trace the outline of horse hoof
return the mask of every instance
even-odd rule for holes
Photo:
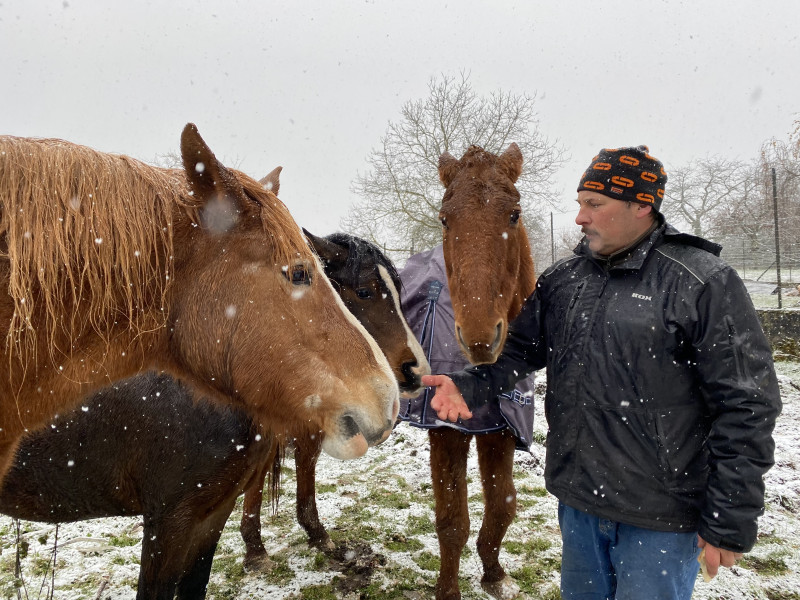
[[[517,584],[507,575],[502,580],[495,582],[481,582],[481,586],[486,593],[498,600],[513,600],[520,597],[521,590]]]
[[[269,573],[275,568],[276,563],[265,553],[247,557],[246,555],[243,563],[244,569],[249,572],[264,573]]]
[[[332,554],[336,549],[336,547],[329,536],[325,536],[324,538],[318,539],[309,539],[309,546],[314,548],[326,554]]]

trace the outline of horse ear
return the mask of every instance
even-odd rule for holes
[[[265,189],[272,192],[277,196],[279,191],[280,184],[279,179],[280,172],[282,171],[282,166],[278,166],[263,178],[259,182]]]
[[[216,197],[227,197],[230,202],[236,203],[245,196],[241,185],[235,177],[225,166],[220,163],[201,137],[194,123],[188,123],[183,130],[181,137],[181,151],[184,169],[190,186],[196,198],[204,201]],[[240,210],[245,207],[236,206]]]
[[[343,259],[344,255],[342,247],[322,237],[318,237],[312,234],[303,227],[303,232],[317,254],[326,266],[331,266],[336,265],[338,261],[343,265],[343,261],[336,259]]]
[[[523,162],[523,156],[517,144],[512,142],[499,158],[497,163],[498,169],[502,171],[511,179],[512,183],[515,183],[522,172]]]
[[[445,188],[449,187],[458,172],[459,161],[448,152],[446,151],[439,157],[438,167],[439,177],[441,182]]]

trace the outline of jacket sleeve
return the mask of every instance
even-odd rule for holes
[[[543,339],[542,310],[539,287],[527,298],[520,313],[509,325],[508,335],[502,352],[495,363],[469,367],[461,371],[448,374],[457,386],[470,409],[474,409],[493,400],[501,393],[511,391],[518,380],[523,379],[532,372],[545,366],[546,358],[545,343]]]
[[[711,276],[700,294],[697,305],[698,325],[692,336],[697,369],[711,422],[707,446],[709,457],[709,470],[705,501],[701,509],[699,533],[706,541],[717,547],[737,552],[748,552],[756,541],[757,519],[764,511],[764,487],[763,476],[774,463],[774,442],[772,437],[775,421],[781,410],[781,401],[769,343],[761,327],[758,317],[743,283],[731,268],[725,267]]]

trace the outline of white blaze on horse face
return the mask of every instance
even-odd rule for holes
[[[417,362],[417,367],[413,369],[414,373],[420,375],[426,375],[431,373],[431,368],[424,354],[424,351],[411,330],[403,314],[400,301],[399,292],[396,288],[392,279],[387,269],[383,265],[378,265],[378,270],[380,275],[391,295],[394,303],[396,313],[401,321],[407,336],[407,346],[412,352]]]
[[[376,361],[384,376],[383,381],[378,383],[379,387],[384,388],[386,400],[385,413],[386,418],[393,423],[397,416],[399,409],[399,390],[392,370],[388,360],[379,347],[377,343],[360,322],[347,308],[340,296],[336,291],[328,278],[324,276],[320,278],[327,285],[336,304],[345,317],[362,335],[366,339]],[[324,275],[324,270],[319,259],[315,254],[315,271]],[[384,384],[389,381],[389,385]]]

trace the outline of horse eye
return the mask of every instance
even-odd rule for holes
[[[291,271],[291,275],[285,272],[283,273],[293,285],[311,285],[311,281],[312,279],[311,274],[304,265],[295,265]]]
[[[443,228],[447,229],[448,226],[447,223],[446,217],[442,215],[440,215],[440,221]]]
[[[361,299],[368,299],[372,297],[372,292],[370,289],[366,288],[360,288],[356,290],[356,295]]]
[[[510,224],[513,225],[517,224],[521,215],[521,213],[519,209],[515,209],[511,212],[510,217]]]

